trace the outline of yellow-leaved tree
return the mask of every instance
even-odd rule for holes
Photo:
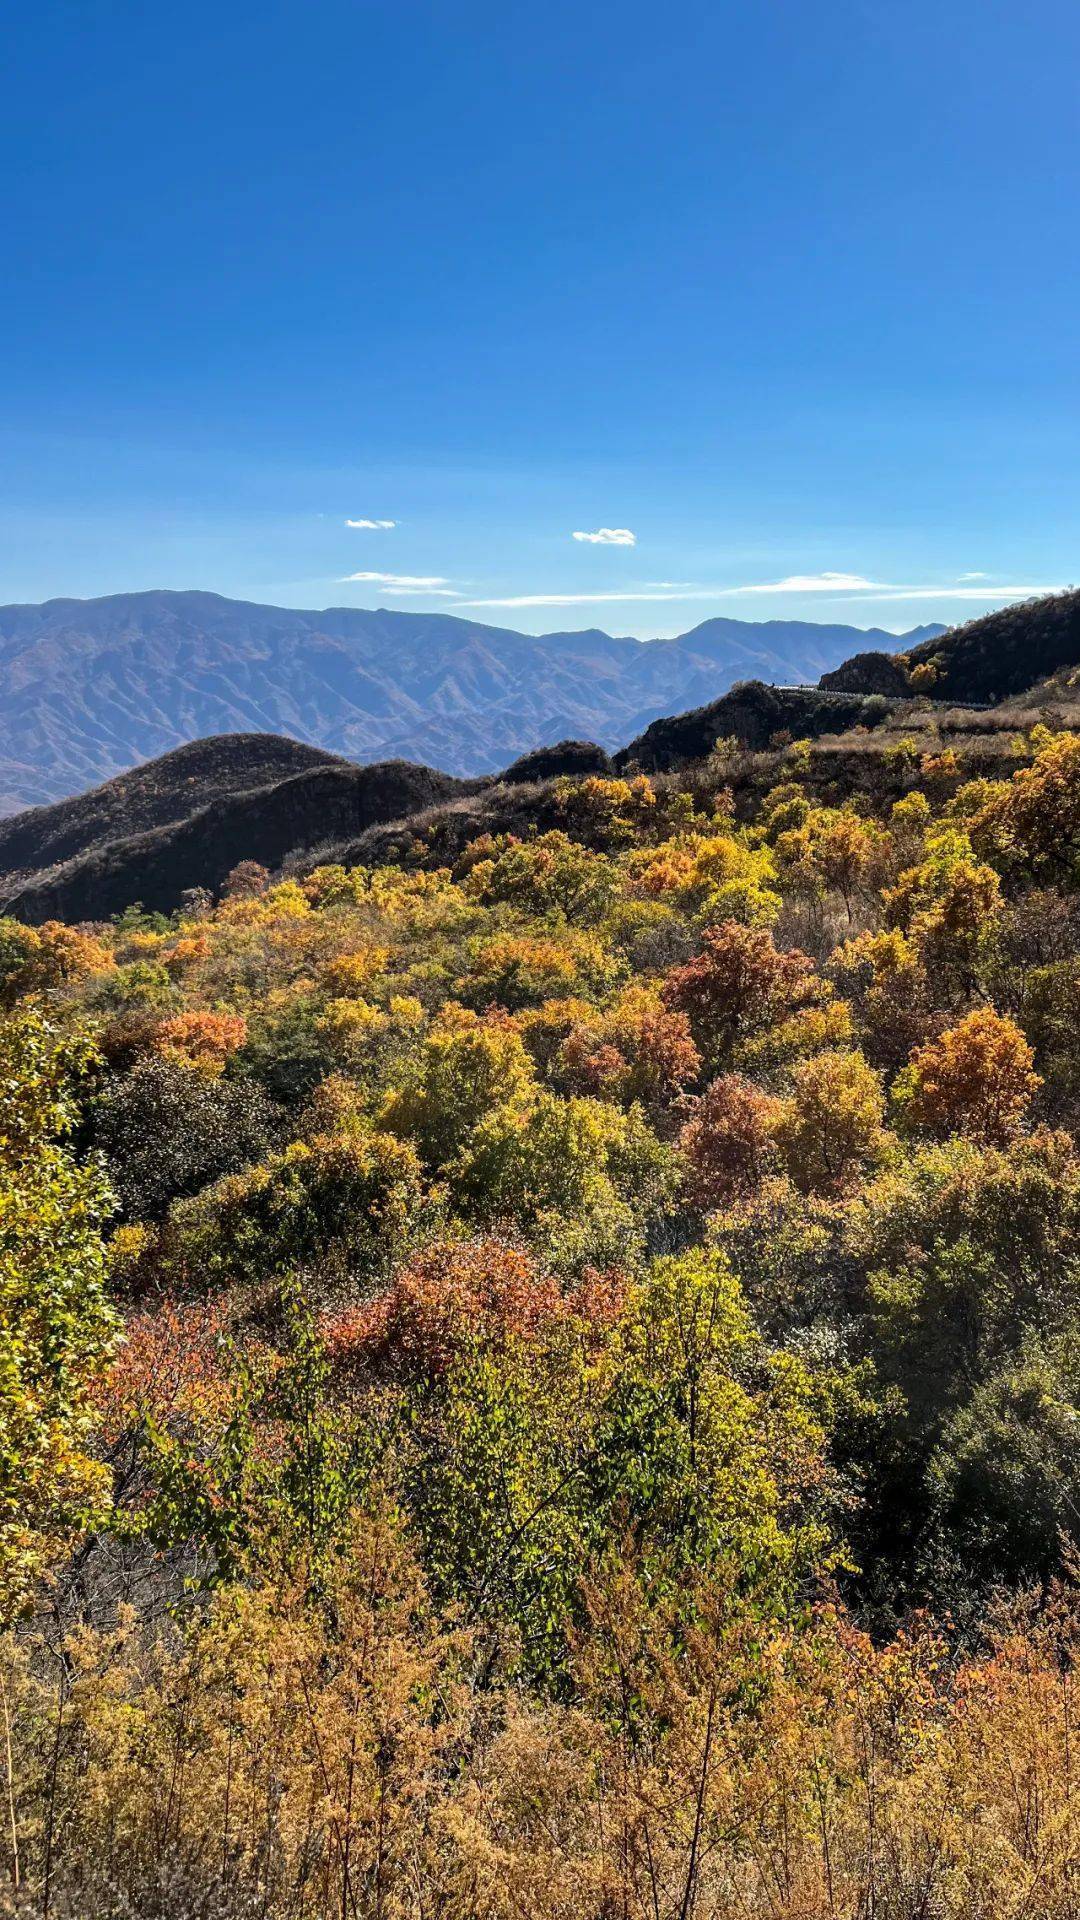
[[[97,1166],[79,1163],[67,1140],[77,1117],[71,1083],[88,1061],[87,1043],[60,1036],[38,1010],[29,1005],[0,1023],[0,1615],[10,1615],[51,1542],[59,1541],[103,1495],[102,1472],[86,1452],[90,1384],[112,1349],[116,1322],[106,1291],[106,1256],[102,1229],[113,1202]]]

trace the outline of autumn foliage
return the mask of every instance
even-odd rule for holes
[[[761,1183],[782,1114],[782,1103],[739,1075],[730,1074],[718,1077],[690,1107],[690,1116],[679,1135],[679,1145],[687,1164],[686,1191],[694,1204],[704,1209],[718,1208],[749,1197]]]
[[[914,1051],[900,1090],[905,1111],[912,1122],[942,1136],[957,1132],[991,1145],[1004,1145],[1021,1129],[1042,1080],[1033,1069],[1034,1052],[1015,1021],[988,1006],[974,1009],[956,1025]]]
[[[574,1311],[575,1295],[565,1295],[552,1276],[543,1273],[528,1252],[493,1241],[435,1244],[400,1267],[391,1286],[367,1307],[333,1319],[327,1328],[327,1349],[335,1363],[393,1377],[432,1376],[445,1372],[458,1354],[475,1343],[486,1348],[533,1340],[540,1329]]]
[[[769,931],[728,921],[705,929],[700,953],[670,974],[663,990],[667,1004],[687,1015],[697,1044],[708,1061],[722,1067],[736,1063],[740,1044],[795,1011],[821,1004],[829,994],[805,953],[778,949]]]
[[[941,726],[936,738],[717,749],[684,771],[539,782],[502,832],[457,807],[394,837],[394,858],[278,874],[244,861],[215,900],[78,927],[0,923],[0,1914],[159,1920],[630,1920],[1075,1920],[1080,1336],[1080,744],[1035,725],[988,769]]]

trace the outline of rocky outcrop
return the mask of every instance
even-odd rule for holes
[[[906,670],[894,656],[880,651],[869,651],[856,654],[835,670],[822,674],[818,684],[823,691],[868,695],[877,694],[892,698],[905,698],[910,692]]]

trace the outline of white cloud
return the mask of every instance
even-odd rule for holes
[[[835,571],[826,571],[816,575],[793,575],[774,582],[750,584],[717,590],[727,594],[755,594],[866,591],[872,590],[878,585],[857,574]]]
[[[410,576],[363,570],[343,577],[341,584],[361,583],[379,586],[388,593],[398,595],[414,595],[457,598],[459,593],[444,576]]]
[[[634,547],[636,543],[636,536],[630,529],[602,527],[594,531],[574,531],[571,536],[575,541],[597,545],[607,545],[623,547]]]
[[[959,574],[960,581],[965,581],[985,580],[989,578],[988,574],[982,571],[969,571]]]
[[[389,519],[355,518],[357,519],[347,519],[345,523],[348,528],[359,530],[389,530],[395,528],[397,524],[395,520]]]

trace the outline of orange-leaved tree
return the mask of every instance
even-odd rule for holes
[[[899,1076],[893,1095],[901,1111],[912,1124],[939,1135],[958,1133],[991,1145],[1003,1145],[1021,1129],[1041,1079],[1033,1070],[1033,1050],[1016,1022],[987,1006],[976,1008],[952,1028],[915,1050],[907,1069]]]

